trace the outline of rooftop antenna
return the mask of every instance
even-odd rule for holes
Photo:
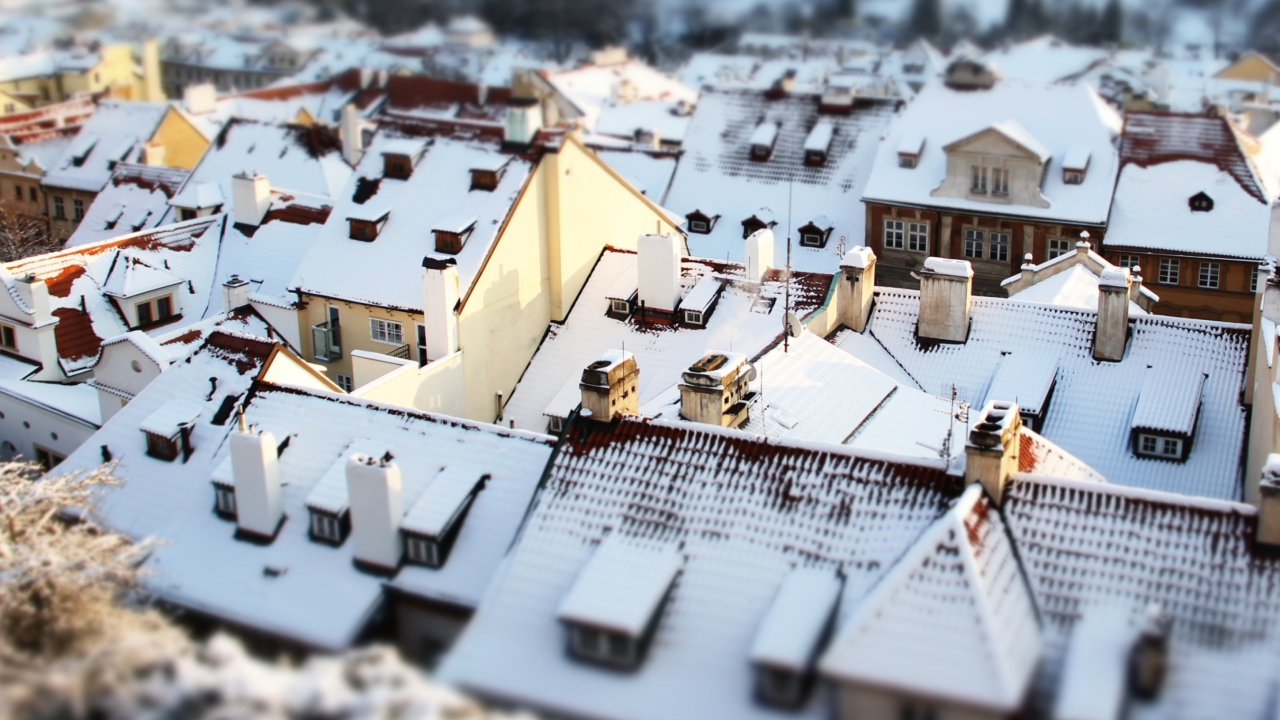
[[[786,241],[787,245],[786,270],[784,310],[784,353],[788,353],[790,332],[788,315],[791,311],[790,299],[791,275],[791,237],[793,180],[788,185],[788,207]]]

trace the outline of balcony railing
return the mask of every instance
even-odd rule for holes
[[[311,328],[314,353],[315,359],[325,362],[331,362],[341,359],[342,355],[340,327],[336,321],[331,323],[323,323],[315,325]]]
[[[406,344],[398,347],[397,348],[386,353],[388,356],[403,359],[410,359],[410,346]]]

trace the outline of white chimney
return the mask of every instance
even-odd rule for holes
[[[681,295],[681,249],[677,237],[651,234],[640,236],[638,243],[638,299],[646,309],[674,313],[678,306]]]
[[[1126,268],[1107,268],[1102,271],[1099,280],[1098,310],[1094,338],[1094,358],[1098,360],[1119,361],[1123,358],[1127,338],[1130,296],[1130,270]]]
[[[347,163],[354,167],[359,163],[364,153],[363,133],[359,110],[353,103],[347,103],[342,109],[340,118],[339,133],[343,156]]]
[[[249,304],[249,297],[253,289],[249,282],[234,274],[223,285],[223,311],[228,312]]]
[[[997,505],[1002,502],[1003,492],[1010,476],[1019,471],[1020,441],[1022,426],[1020,408],[1015,402],[990,401],[983,409],[975,421],[971,423],[966,445],[965,484],[981,483]]]
[[[459,341],[456,308],[459,301],[459,281],[455,260],[451,258],[440,259],[426,256],[423,261],[423,307],[427,354],[429,360],[438,360],[458,351]]]
[[[166,155],[166,147],[161,143],[152,141],[147,143],[143,149],[143,164],[150,166],[160,167],[165,165]]]
[[[504,138],[505,142],[516,145],[528,145],[532,143],[543,124],[543,120],[541,104],[535,99],[513,98],[508,106],[504,132]]]
[[[270,432],[253,433],[242,429],[232,433],[229,441],[235,492],[238,528],[243,532],[265,538],[273,538],[283,517],[283,509],[277,443]]]
[[[52,321],[51,306],[48,289],[45,281],[30,275],[16,279],[15,288],[24,305],[33,310],[32,324],[38,326]]]
[[[185,86],[183,93],[183,104],[186,111],[193,115],[201,115],[215,112],[217,104],[217,90],[215,85],[211,83],[201,83]]]
[[[970,263],[965,260],[930,257],[925,260],[920,274],[921,291],[918,321],[918,335],[921,339],[936,340],[947,342],[963,342],[967,339],[969,326],[973,271]]]
[[[868,324],[874,294],[876,257],[870,248],[857,246],[847,252],[841,262],[841,276],[836,299],[838,319],[841,324],[857,332],[863,332]]]
[[[398,466],[387,455],[379,459],[356,452],[347,461],[346,473],[355,558],[356,562],[392,571],[400,565],[403,549],[399,526],[404,513],[403,508],[401,475]]]
[[[241,173],[232,177],[233,219],[235,223],[255,227],[259,225],[270,207],[270,184],[267,176],[255,173]]]
[[[745,241],[746,265],[746,279],[750,282],[761,282],[766,274],[774,268],[775,248],[775,237],[773,231],[768,228],[763,228],[751,234]]]

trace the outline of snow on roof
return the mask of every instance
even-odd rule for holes
[[[713,275],[709,274],[702,276],[680,302],[680,308],[704,312],[718,296],[723,286],[722,282]]]
[[[1135,634],[1130,622],[1131,608],[1108,603],[1087,606],[1071,631],[1069,643],[1063,664],[1062,679],[1053,716],[1056,720],[1114,720],[1119,717],[1127,694],[1126,682],[1131,649]]]
[[[925,135],[921,132],[917,131],[910,134],[905,134],[900,137],[897,148],[898,153],[918,156],[922,152],[925,141]]]
[[[756,702],[748,654],[785,579],[799,566],[847,574],[838,614],[846,615],[922,531],[945,509],[948,480],[940,468],[910,465],[879,457],[860,457],[840,447],[788,443],[703,425],[624,419],[612,424],[585,423],[566,434],[521,537],[465,633],[446,658],[439,677],[464,687],[576,716],[607,716],[624,707],[633,717],[775,719],[778,712]],[[558,611],[585,565],[593,560],[593,543],[609,537],[645,537],[650,547],[683,542],[684,565],[663,606],[643,669],[623,677],[566,657]],[[796,714],[807,718],[826,717],[826,705],[815,700]],[[631,606],[626,597],[616,607]]]
[[[474,214],[470,214],[465,212],[455,212],[445,216],[433,223],[432,228],[433,231],[460,234],[475,226],[477,222],[477,218]]]
[[[414,505],[407,512],[401,524],[401,529],[438,539],[444,536],[484,479],[468,469],[452,469],[446,466],[430,483]]]
[[[202,408],[199,404],[186,400],[178,399],[163,405],[145,418],[139,425],[140,430],[148,433],[168,438],[174,436],[183,428],[194,424],[202,412]]]
[[[975,484],[911,546],[842,626],[819,666],[827,676],[914,694],[956,701],[967,706],[1010,713],[1022,706],[1043,644],[1032,594],[1021,573],[1013,545],[1002,518],[980,485]]]
[[[1006,135],[1049,161],[1050,171],[1046,173],[1040,190],[1050,203],[1049,207],[1002,206],[1000,212],[1029,218],[1062,220],[1098,225],[1106,223],[1119,160],[1112,142],[1121,131],[1121,117],[1086,84],[1068,83],[1045,85],[1005,79],[997,82],[991,89],[979,91],[954,90],[939,83],[927,85],[894,122],[879,149],[862,197],[866,200],[991,213],[993,205],[963,198],[936,197],[931,194],[945,179],[947,163],[945,147],[997,125]],[[1053,168],[1071,149],[1086,146],[1091,154],[1090,169],[1081,185],[1067,185]],[[925,137],[925,146],[915,168],[900,168],[897,152],[904,138]],[[947,123],[936,122],[938,117],[947,117]]]
[[[974,273],[970,262],[966,260],[937,257],[927,257],[923,263],[922,271],[929,274],[958,277],[972,278]]]
[[[761,622],[747,657],[753,662],[804,673],[809,670],[829,627],[842,587],[841,579],[830,568],[800,567],[790,572],[781,583],[767,613]]]
[[[812,129],[806,138],[803,147],[805,151],[827,152],[835,133],[835,125],[828,119],[824,118],[814,125]]]
[[[185,170],[121,164],[117,166],[110,182],[96,196],[73,234],[65,243],[65,247],[73,247],[94,242],[123,234],[157,227],[165,214],[169,198],[184,181],[189,173]]]
[[[602,65],[585,65],[575,69],[545,73],[544,78],[587,116],[589,124],[593,125],[610,108],[626,108],[630,101],[659,101],[671,108],[681,101],[695,102],[699,99],[697,91],[686,86],[674,77],[668,76],[640,61],[630,60],[625,62]]]
[[[70,456],[62,467],[71,471],[98,467],[101,461],[100,445],[108,445],[117,459],[115,472],[124,486],[104,490],[98,506],[106,525],[135,537],[161,538],[148,563],[147,588],[169,602],[314,647],[331,650],[346,647],[355,640],[383,599],[387,583],[408,594],[465,607],[474,607],[510,545],[552,450],[552,438],[385,406],[319,390],[278,387],[257,378],[275,343],[213,332],[200,352],[162,374],[108,421],[95,437]],[[354,569],[352,541],[337,548],[309,539],[305,500],[346,448],[360,437],[374,437],[394,454],[402,472],[404,506],[411,509],[444,466],[490,480],[476,498],[442,569],[404,564],[391,581]],[[211,477],[229,455],[226,439],[237,423],[229,417],[223,425],[212,424],[227,398],[244,398],[246,422],[289,442],[279,459],[286,520],[273,542],[266,545],[235,540],[235,525],[211,513]],[[147,456],[139,424],[153,412],[176,401],[195,402],[203,409],[190,434],[193,453],[187,463],[172,463]],[[216,391],[210,396],[210,378],[216,378]],[[273,575],[263,574],[267,566],[281,571]]]
[[[621,150],[592,147],[599,157],[638,190],[656,203],[664,202],[667,191],[677,167],[678,156],[673,154],[658,154],[635,150]]]
[[[1108,50],[1100,47],[1076,46],[1051,35],[1043,35],[1035,38],[1005,46],[982,55],[984,60],[998,64],[1004,78],[1013,78],[1047,84],[1066,79],[1085,70],[1095,63],[1108,57]]]
[[[224,204],[226,200],[220,183],[213,180],[205,180],[186,183],[178,193],[168,200],[168,204],[174,207],[192,209],[202,209],[215,208]]]
[[[20,399],[25,402],[69,416],[85,424],[95,427],[101,426],[101,407],[98,391],[86,383],[56,383],[4,378],[0,380],[0,392]],[[32,367],[14,362],[29,372]]]
[[[755,128],[748,140],[748,144],[752,146],[765,146],[772,147],[777,136],[779,129],[777,124],[772,122],[763,122]]]
[[[1191,435],[1194,430],[1200,409],[1205,379],[1205,374],[1193,370],[1185,371],[1180,368],[1168,369],[1158,366],[1148,368],[1143,378],[1132,420],[1132,428]]]
[[[349,507],[348,487],[346,476],[347,463],[352,456],[359,454],[369,457],[382,457],[389,449],[385,443],[365,438],[354,438],[328,468],[306,496],[305,505],[308,509],[314,509],[340,517]]]
[[[1021,410],[1030,414],[1039,415],[1046,409],[1046,404],[1057,377],[1059,366],[1058,355],[1052,351],[1040,352],[1033,350],[1029,352],[1011,352],[1002,357],[992,379],[982,406],[994,401],[1016,402]]]
[[[1177,160],[1146,166],[1130,163],[1120,172],[1106,237],[1107,248],[1138,248],[1235,258],[1260,259],[1266,254],[1270,207],[1247,192],[1231,174],[1212,164],[1194,160]],[[1191,197],[1203,192],[1213,200],[1213,210],[1193,211],[1189,203]]]
[[[640,371],[638,386],[641,406],[680,381],[682,372],[711,350],[754,354],[770,343],[782,330],[784,283],[768,279],[758,293],[765,302],[758,304],[756,290],[745,283],[740,266],[685,259],[682,286],[690,289],[704,275],[711,274],[727,282],[714,312],[706,319],[707,327],[694,329],[665,327],[661,330],[607,317],[610,297],[635,291],[634,276],[637,256],[630,252],[605,250],[563,324],[552,326],[504,408],[505,416],[515,421],[516,427],[542,430],[546,425],[544,413],[569,380],[579,378],[583,369],[608,349],[624,349],[634,354]],[[830,276],[798,275],[792,284],[793,309],[801,318],[817,307],[825,297]]]
[[[105,294],[117,298],[126,299],[157,290],[175,286],[185,279],[164,269],[150,266],[140,257],[125,249],[117,254],[102,289]]]
[[[1099,364],[1091,358],[1096,313],[1004,299],[973,297],[968,342],[921,347],[915,337],[920,293],[879,287],[869,325],[871,336],[928,392],[949,397],[954,384],[959,399],[976,405],[984,400],[1005,352],[1058,353],[1059,367],[1052,401],[1040,433],[1101,473],[1112,483],[1211,497],[1233,499],[1239,497],[1240,446],[1245,433],[1245,410],[1238,399],[1248,350],[1248,326],[1149,315],[1131,318],[1132,334],[1122,361]],[[1174,366],[1205,375],[1201,416],[1189,459],[1180,465],[1135,458],[1130,447],[1130,421],[1148,365]]]
[[[691,113],[680,109],[680,100],[640,100],[620,105],[609,105],[602,107],[593,128],[596,134],[634,140],[638,131],[654,131],[662,142],[683,143],[691,118]],[[682,100],[689,104],[693,100]]]
[[[613,532],[602,540],[581,570],[558,608],[557,617],[563,621],[583,624],[618,632],[634,638],[642,637],[684,563],[679,546],[672,543],[655,543]]]
[[[1038,157],[1041,162],[1048,162],[1052,154],[1041,142],[1016,120],[1007,120],[991,125],[993,129],[1009,138]],[[1082,146],[1087,150],[1087,146],[1073,145],[1068,149],[1068,154],[1072,151],[1078,152]]]
[[[456,259],[460,293],[465,296],[497,238],[498,232],[534,167],[528,159],[501,153],[497,141],[438,136],[416,165],[408,181],[383,177],[382,145],[401,136],[384,126],[371,144],[350,183],[337,195],[334,210],[309,253],[303,258],[292,285],[302,291],[381,306],[421,311],[421,269],[424,256]],[[434,252],[434,246],[423,239],[423,220],[458,214],[476,218],[475,229],[460,252],[455,255]],[[471,192],[470,171],[477,161],[499,155],[511,160],[493,192]],[[372,214],[367,209],[393,210],[375,241],[367,242],[350,239],[347,218]],[[376,181],[375,195],[363,202],[355,202],[358,188]],[[350,267],[379,267],[378,273],[349,273]]]
[[[1099,297],[1098,289],[1100,282],[1099,276],[1082,264],[1078,264],[1046,279],[1038,281],[1033,285],[1010,296],[1010,298],[1025,302],[1032,302],[1084,310],[1096,311]],[[1129,315],[1147,314],[1137,303],[1131,301],[1129,305]],[[1158,300],[1157,296],[1143,285],[1143,294]]]
[[[98,192],[109,182],[115,165],[121,162],[134,162],[139,161],[142,148],[155,132],[168,108],[166,104],[103,99],[94,115],[81,128],[74,142],[52,165],[43,179],[44,186]]]
[[[288,289],[300,264],[319,236],[333,201],[326,198],[306,197],[299,194],[273,194],[271,205],[264,222],[255,229],[247,232],[230,223],[224,234],[214,280],[219,286],[233,275],[238,275],[252,284],[255,297],[277,299],[290,304],[297,299]],[[215,292],[210,303],[210,312],[227,311],[221,305],[221,292]]]
[[[690,233],[687,241],[691,255],[745,262],[741,223],[763,207],[783,208],[790,197],[789,213],[779,213],[778,258],[784,255],[785,239],[820,215],[829,216],[833,229],[825,249],[792,245],[792,267],[800,271],[833,272],[838,268],[840,239],[859,243],[865,234],[866,215],[858,201],[883,131],[888,127],[893,104],[879,101],[860,102],[850,115],[819,115],[820,94],[790,93],[782,99],[770,100],[764,91],[722,90],[704,92],[695,111],[683,146],[684,152],[667,193],[665,207],[683,217],[696,210],[710,216],[720,216],[709,234]],[[824,165],[807,167],[804,162],[804,143],[819,120],[829,121],[835,130]],[[758,125],[775,123],[779,128],[772,155],[767,162],[751,161],[749,145]]]
[[[1126,166],[1131,164],[1146,167],[1179,161],[1197,161],[1214,165],[1234,178],[1245,192],[1263,203],[1268,196],[1244,146],[1250,143],[1243,132],[1235,128],[1229,119],[1219,114],[1204,114],[1148,113],[1136,112],[1127,115],[1120,151],[1121,162]]]
[[[1069,147],[1063,161],[1063,168],[1069,170],[1087,170],[1091,158],[1092,150],[1088,145],[1082,144],[1076,144]]]

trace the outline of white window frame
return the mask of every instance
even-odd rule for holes
[[[1158,283],[1168,285],[1178,285],[1180,278],[1180,264],[1177,259],[1169,258],[1161,258],[1159,264]]]
[[[1122,254],[1119,259],[1119,267],[1130,269],[1134,267],[1140,267],[1140,256],[1134,255]]]
[[[1053,259],[1069,253],[1071,249],[1071,242],[1066,238],[1049,238],[1047,242],[1047,259]]]
[[[612,299],[611,301],[611,311],[615,313],[629,314],[630,310],[630,304],[628,300]]]
[[[818,233],[802,233],[800,243],[802,246],[811,247],[821,247],[823,243],[823,235]]]
[[[1201,262],[1199,266],[1198,279],[1198,287],[1205,289],[1219,289],[1221,276],[1221,264],[1216,262]]]
[[[345,391],[349,393],[354,390],[353,376],[340,373],[335,373],[333,382]]]
[[[965,258],[982,259],[985,253],[986,237],[985,231],[970,228],[964,230],[964,236],[963,255]]]
[[[685,310],[685,319],[687,323],[703,325],[703,314],[701,311],[689,310]]]
[[[1258,286],[1258,280],[1260,273],[1260,267],[1255,266],[1252,271],[1252,275],[1251,279],[1250,290],[1251,293],[1256,293]]]
[[[381,318],[370,317],[370,336],[373,341],[396,346],[400,346],[404,344],[402,323]]]
[[[329,513],[311,510],[310,515],[311,533],[314,537],[333,542],[342,542],[341,518]]]
[[[1001,167],[990,168],[991,182],[991,194],[994,196],[1008,196],[1009,192],[1009,169]]]
[[[1009,257],[1012,238],[1010,233],[997,231],[988,233],[988,260],[1007,262]],[[996,240],[1001,237],[1003,240]]]
[[[1184,439],[1142,433],[1138,435],[1137,453],[1144,456],[1167,459],[1181,459]]]
[[[219,485],[215,485],[215,504],[218,512],[228,515],[237,515],[237,508],[234,488]]]
[[[884,225],[883,244],[886,249],[905,249],[905,221],[894,219],[884,219]]]
[[[971,165],[971,178],[970,193],[975,194],[987,194],[988,188],[987,170],[984,166],[978,165]]]
[[[689,220],[689,231],[702,234],[709,232],[709,227],[708,223],[700,220]]]
[[[907,249],[913,252],[928,253],[929,225],[927,222],[913,222],[908,224],[907,229]]]

